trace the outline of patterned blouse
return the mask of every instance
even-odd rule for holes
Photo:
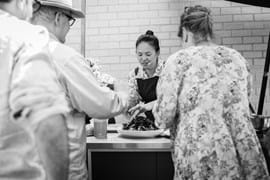
[[[135,79],[139,78],[142,79],[146,79],[150,78],[146,72],[142,67],[143,66],[137,66],[138,70],[136,74],[135,70],[136,68],[132,70],[129,74],[128,78],[129,94],[128,107],[130,108],[134,106],[140,102],[141,100],[142,102],[142,97],[139,95],[138,90],[137,80]],[[160,76],[162,70],[165,64],[165,61],[159,58],[157,67],[152,77],[156,76]]]
[[[169,127],[172,131],[174,147],[173,158],[175,169],[175,179],[180,180],[192,179],[201,180],[218,180],[222,179],[247,180],[260,180],[269,178],[265,160],[255,131],[249,118],[249,108],[248,93],[250,90],[250,77],[246,60],[235,50],[222,46],[195,46],[178,51],[169,58],[161,75],[157,88],[157,103],[153,110],[157,123],[162,127]]]

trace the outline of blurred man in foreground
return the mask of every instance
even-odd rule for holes
[[[69,110],[64,94],[60,88],[56,73],[49,58],[47,48],[49,37],[47,30],[44,28],[32,25],[24,20],[31,19],[33,0],[0,0],[0,7],[0,80],[1,84],[0,89],[0,179],[3,180],[23,179],[28,180],[43,180],[47,179],[52,180],[63,180],[67,178],[68,159],[67,132],[65,116]]]
[[[49,49],[59,77],[62,87],[66,94],[69,104],[72,109],[71,117],[68,119],[67,124],[69,133],[69,144],[70,156],[69,177],[70,180],[79,180],[87,178],[86,159],[86,148],[85,115],[95,118],[106,119],[119,114],[126,110],[127,103],[125,94],[115,92],[106,87],[102,87],[91,70],[84,57],[73,49],[63,44],[70,27],[74,24],[75,18],[83,18],[84,14],[80,11],[73,8],[71,0],[60,0],[56,2],[55,0],[40,0],[40,7],[34,11],[32,22],[46,27],[50,33],[50,38]]]

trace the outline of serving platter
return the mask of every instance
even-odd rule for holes
[[[123,136],[125,137],[138,138],[149,138],[154,137],[159,135],[164,131],[163,129],[153,130],[140,131],[138,130],[128,130],[118,129],[118,133]]]

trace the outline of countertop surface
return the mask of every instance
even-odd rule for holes
[[[143,138],[139,138],[127,137],[123,136],[115,131],[111,130],[115,127],[110,127],[109,125],[108,130],[113,133],[107,133],[107,138],[105,139],[98,139],[93,136],[88,136],[87,139],[87,149],[91,151],[113,151],[117,150],[122,151],[171,151],[172,145],[171,140],[167,137],[157,136],[159,137]]]

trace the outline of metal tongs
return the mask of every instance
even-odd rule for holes
[[[130,120],[136,119],[135,118],[141,113],[139,112],[141,111],[137,110],[131,115]]]

